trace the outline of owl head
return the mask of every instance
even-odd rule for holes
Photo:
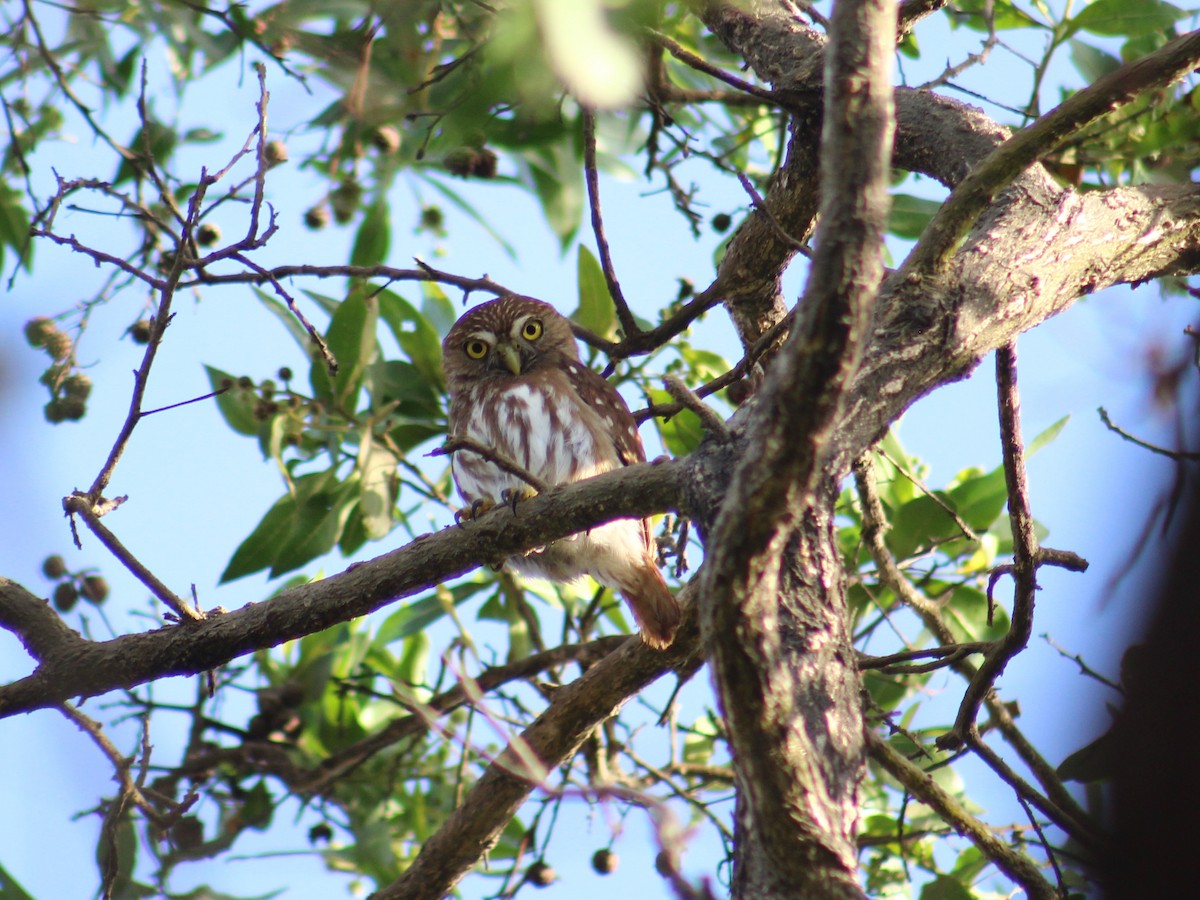
[[[561,366],[564,360],[579,360],[578,351],[569,321],[548,304],[529,297],[509,294],[482,304],[464,313],[451,328],[443,342],[444,367],[448,389],[452,395],[484,380],[519,378],[539,370]]]

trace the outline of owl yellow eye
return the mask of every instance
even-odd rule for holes
[[[487,355],[488,348],[487,344],[482,340],[474,339],[466,342],[464,349],[469,358],[478,360],[483,358]]]
[[[526,321],[522,327],[521,332],[522,337],[529,341],[533,341],[538,339],[542,336],[543,330],[542,320],[534,318]]]

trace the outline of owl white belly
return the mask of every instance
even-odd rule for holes
[[[522,383],[506,388],[490,406],[477,405],[478,413],[471,416],[464,435],[521,467],[547,485],[567,484],[620,466],[613,443],[591,427],[598,416],[571,396],[537,391]],[[628,559],[640,559],[646,555],[641,522],[629,519],[612,522],[572,536],[508,561],[514,569],[531,576],[566,582],[586,574],[613,587],[628,568]],[[458,451],[452,459],[453,475],[461,494],[470,503],[482,500],[498,504],[504,491],[528,491],[528,483],[469,451]]]

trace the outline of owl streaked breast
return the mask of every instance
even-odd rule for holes
[[[450,432],[488,447],[550,486],[580,480],[645,458],[635,421],[618,391],[581,363],[569,322],[546,303],[510,294],[469,310],[452,328],[443,344],[447,383],[451,395]],[[507,561],[515,570],[564,582],[586,574],[624,594],[642,630],[643,639],[655,648],[668,646],[680,619],[679,607],[657,568],[648,521],[617,520]],[[469,451],[456,451],[452,460],[452,475],[466,502],[499,503],[507,491],[527,492],[530,488],[520,478]]]

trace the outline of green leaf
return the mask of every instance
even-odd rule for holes
[[[579,306],[570,316],[574,321],[606,340],[615,337],[616,322],[615,307],[601,266],[598,260],[586,246],[581,243],[578,247],[577,269]]]
[[[277,553],[277,540],[290,526],[296,515],[297,499],[290,494],[282,497],[271,507],[257,526],[235,551],[220,579],[221,584],[270,567]]]
[[[1061,418],[1037,435],[1026,447],[1026,457],[1031,456],[1043,448],[1056,439],[1066,425],[1070,418],[1070,414]]]
[[[1163,0],[1097,0],[1084,8],[1068,23],[1071,31],[1083,30],[1095,34],[1109,36],[1134,36],[1160,33],[1172,29],[1175,22],[1192,14]]]
[[[942,874],[935,877],[933,881],[926,883],[922,888],[919,896],[921,900],[975,900],[975,894],[960,882],[949,875]]]
[[[391,530],[395,500],[394,476],[397,468],[397,458],[383,445],[372,440],[368,431],[361,437],[358,461],[361,491],[358,502],[358,508],[366,537],[373,540],[386,536]]]
[[[334,548],[349,510],[346,486],[337,481],[335,469],[305,475],[295,481],[295,491],[283,496],[275,503],[248,537],[240,544],[220,578],[220,584],[269,568],[272,577],[294,570]]]
[[[987,32],[991,30],[1022,29],[1032,27],[1043,28],[1047,27],[1015,6],[1010,0],[960,0],[955,5],[957,9],[950,20],[955,23],[961,22],[973,30]]]
[[[32,896],[27,893],[11,874],[6,871],[2,865],[0,865],[0,896],[6,900],[35,900]]]
[[[364,218],[358,229],[351,254],[351,266],[371,267],[382,264],[386,260],[390,247],[390,221],[388,205],[382,200],[378,200],[367,208]]]
[[[274,813],[274,800],[266,784],[265,779],[259,779],[251,789],[243,794],[240,820],[245,826],[261,832],[268,830]]]
[[[584,205],[584,197],[582,180],[573,155],[563,147],[552,147],[553,155],[546,153],[541,154],[546,165],[530,162],[528,168],[535,192],[541,203],[545,218],[564,249],[570,244],[581,222]]]
[[[902,193],[892,194],[892,202],[887,227],[888,231],[900,238],[912,240],[918,239],[932,217],[942,206],[941,202],[917,197]]]
[[[1009,616],[1002,606],[996,605],[993,609],[993,620],[990,627],[987,622],[988,603],[985,592],[968,585],[959,585],[954,588],[945,605],[945,618],[958,639],[964,641],[987,641],[999,639],[1007,633],[1009,628]],[[930,586],[929,593],[937,593]]]
[[[142,177],[152,163],[160,167],[170,156],[178,140],[178,135],[175,129],[150,118],[139,130],[127,148],[130,155],[122,159],[113,180],[113,185],[116,186],[126,181]]]
[[[655,417],[654,421],[664,445],[670,454],[677,458],[688,455],[698,446],[703,436],[703,429],[698,416],[690,410],[685,409],[666,420]],[[648,400],[655,405],[674,404],[674,400],[667,392],[655,389],[647,391]]]
[[[482,589],[494,586],[494,582],[477,581],[460,583],[451,587],[441,587],[442,597],[437,592],[406,604],[388,617],[380,627],[374,640],[382,647],[398,640],[402,640],[429,627],[435,621],[447,613],[447,601],[456,607]]]
[[[1072,37],[1068,42],[1070,59],[1082,76],[1089,82],[1093,82],[1119,68],[1123,63],[1115,56]]]
[[[295,570],[332,550],[335,546],[352,508],[353,500],[348,482],[331,488],[305,494],[298,505],[286,539],[280,543],[269,573],[272,578]],[[318,473],[311,478],[319,479],[326,473]]]
[[[480,214],[472,204],[451,188],[438,179],[427,176],[426,181],[446,198],[453,205],[475,222],[491,236],[510,258],[515,259],[517,255],[515,248],[497,231],[488,219]]]
[[[421,312],[423,316],[435,330],[438,335],[444,335],[452,326],[458,317],[456,308],[440,285],[428,281],[421,284],[422,296]]]
[[[1087,783],[1113,778],[1118,771],[1120,750],[1118,736],[1115,732],[1116,725],[1111,729],[1084,747],[1072,753],[1057,767],[1056,772],[1061,779]]]
[[[311,338],[306,330],[299,320],[284,303],[272,295],[255,286],[254,291],[255,295],[271,313],[276,316],[295,340],[306,356],[310,353]]]
[[[0,184],[0,266],[4,258],[3,248],[7,245],[14,248],[21,257],[21,264],[27,271],[31,271],[32,255],[32,247],[29,234],[30,226],[29,218],[22,203],[22,194],[6,185]]]
[[[439,392],[444,389],[441,340],[438,332],[425,316],[406,300],[385,288],[377,294],[380,314],[401,348],[427,383],[435,387]]]
[[[371,366],[370,375],[372,390],[377,393],[379,404],[398,402],[400,410],[409,416],[432,417],[439,414],[438,396],[433,387],[422,375],[415,365],[401,360],[380,360]]]
[[[215,397],[218,410],[231,429],[236,433],[248,436],[258,436],[261,424],[254,413],[259,403],[259,396],[252,387],[241,387],[237,385],[238,379],[226,372],[207,365],[205,367],[212,389],[216,391],[227,385],[233,385]]]
[[[404,638],[404,648],[393,672],[394,679],[408,686],[415,687],[425,685],[428,665],[432,645],[427,633],[423,629]]]
[[[310,375],[316,395],[332,397],[346,413],[352,414],[357,406],[357,397],[366,368],[376,356],[378,345],[375,331],[380,307],[374,298],[368,296],[364,287],[354,287],[336,310],[325,335],[326,342],[338,363],[338,372],[331,384],[324,362],[315,356]]]

